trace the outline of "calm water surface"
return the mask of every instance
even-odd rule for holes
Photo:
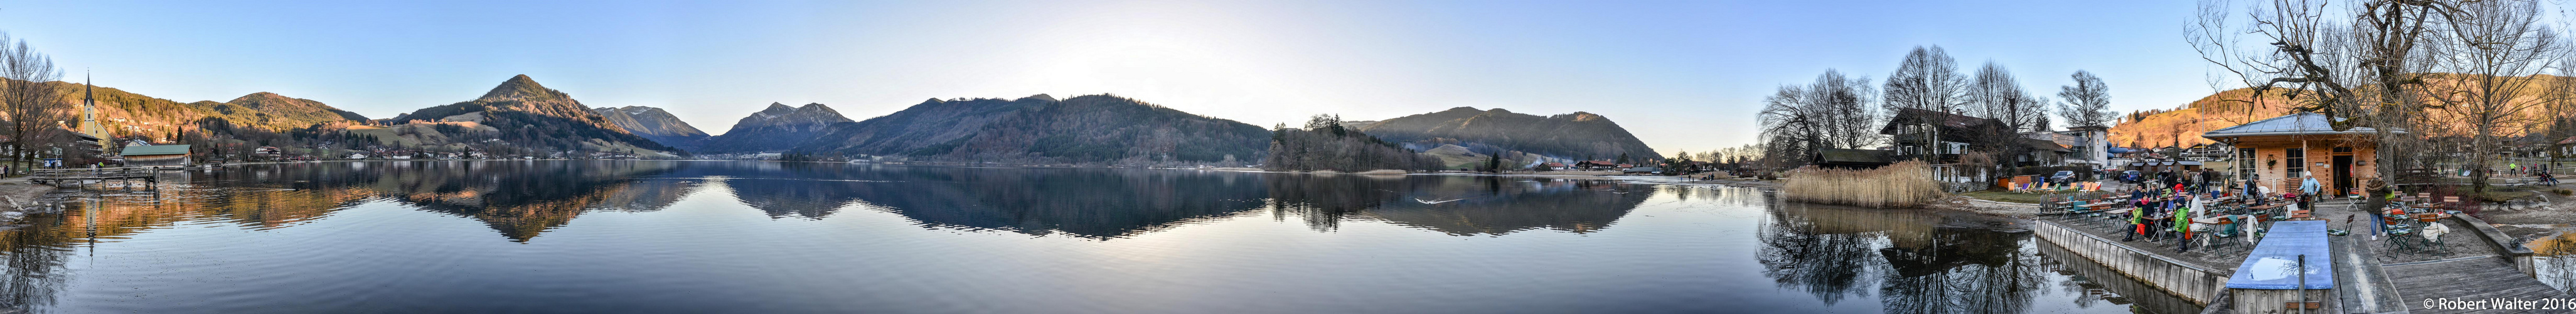
[[[1466,176],[1322,176],[1169,170],[959,168],[745,162],[421,162],[256,165],[166,174],[161,189],[71,193],[77,205],[61,213],[31,215],[24,226],[0,232],[8,272],[0,284],[0,306],[35,312],[761,312],[1394,313],[1653,312],[2033,313],[2174,311],[2120,297],[2122,285],[2084,282],[2090,265],[2041,253],[2047,245],[2026,234],[1959,227],[1956,215],[1783,204],[1759,189],[1637,184],[1618,181]]]

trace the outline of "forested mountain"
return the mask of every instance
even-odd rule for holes
[[[1504,109],[1479,110],[1471,107],[1458,107],[1442,111],[1365,123],[1355,129],[1418,151],[1431,149],[1443,145],[1459,145],[1483,154],[1490,154],[1517,151],[1567,159],[1611,159],[1624,155],[1642,158],[1661,156],[1614,122],[1595,114],[1579,112],[1544,117],[1510,112]]]
[[[1273,171],[1330,171],[1353,172],[1376,170],[1434,170],[1447,166],[1437,157],[1413,151],[1362,132],[1344,127],[1337,119],[1329,116],[1319,116],[1307,123],[1305,128],[1281,128],[1273,130],[1269,156],[1263,161],[1263,169]]]
[[[686,150],[695,150],[709,135],[681,120],[675,116],[659,108],[640,106],[628,106],[617,108],[600,107],[591,109],[596,113],[606,118],[613,124],[631,133],[665,145]]]
[[[2110,130],[2110,145],[2122,147],[2142,147],[2187,146],[2213,142],[2198,135],[2205,132],[2288,114],[2293,104],[2278,93],[2265,94],[2262,101],[2250,101],[2253,90],[2240,88],[2216,93],[2172,109],[2152,109],[2132,112],[2118,120]]]
[[[1012,100],[993,98],[929,100],[895,113],[858,122],[833,124],[828,133],[796,147],[794,152],[859,157],[890,156],[900,158],[946,161],[980,161],[1014,163],[1165,164],[1242,163],[1260,158],[1269,136],[1262,128],[1229,120],[1206,117],[1110,95],[1091,95],[1058,100],[1044,94]]]
[[[545,88],[526,75],[518,75],[502,83],[478,99],[422,109],[390,119],[394,123],[433,122],[471,122],[490,127],[495,133],[492,138],[524,149],[561,152],[618,152],[673,151],[673,148],[628,132],[562,92]]]
[[[797,107],[791,107],[778,103],[772,103],[765,109],[739,120],[730,130],[709,140],[700,149],[710,153],[754,153],[786,151],[829,132],[832,124],[853,122],[836,111],[823,104],[811,103]]]
[[[2149,148],[2173,146],[2185,147],[2213,142],[2199,136],[2206,132],[2290,114],[2299,103],[2278,90],[2257,97],[2251,89],[2240,88],[2218,92],[2170,109],[2153,109],[2130,112],[2109,130],[2111,146]],[[2516,101],[2507,104],[2529,104],[2518,110],[2479,110],[2477,106],[2451,106],[2447,109],[2427,108],[2406,129],[2419,134],[2437,136],[2466,136],[2475,129],[2480,116],[2500,112],[2508,112],[2491,118],[2499,122],[2490,129],[2501,134],[2535,134],[2542,143],[2553,143],[2570,135],[2568,130],[2576,130],[2576,121],[2552,117],[2565,114],[2548,106],[2547,86],[2572,83],[2569,77],[2550,75],[2498,77],[2502,81],[2525,81],[2532,86],[2509,98]],[[2416,79],[2426,86],[2418,91],[2429,92],[2440,89],[2459,89],[2458,85],[2474,84],[2466,74],[2422,73]],[[2439,105],[2442,101],[2419,95],[2418,103]]]
[[[323,123],[363,121],[365,117],[311,100],[294,98],[267,92],[249,94],[226,102],[204,101],[185,103],[142,95],[108,87],[85,88],[81,84],[57,81],[43,83],[57,89],[61,106],[55,107],[54,120],[77,122],[79,118],[80,102],[84,95],[94,95],[97,100],[97,118],[115,136],[130,136],[150,138],[169,138],[180,130],[179,126],[193,124],[209,118],[216,118],[231,126],[257,129],[275,132],[308,127]]]
[[[367,120],[363,115],[341,110],[313,100],[293,98],[269,92],[258,92],[223,103],[200,102],[191,104],[211,111],[210,116],[222,117],[237,125],[247,125],[275,129],[286,129],[330,122]]]

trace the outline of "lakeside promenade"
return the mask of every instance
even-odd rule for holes
[[[2444,236],[2439,250],[2417,249],[2393,250],[2380,241],[2371,240],[2368,221],[2353,222],[2350,217],[2363,217],[2356,201],[2335,200],[2317,203],[2319,221],[2331,228],[2350,231],[2348,236],[2323,236],[2330,256],[2310,257],[2312,262],[2327,262],[2329,292],[2315,293],[2324,299],[2312,313],[2567,313],[2572,295],[2538,281],[2531,266],[2532,252],[2485,222],[2466,216],[2445,219],[2441,223],[2458,226],[2451,236]],[[2224,243],[2187,252],[2177,250],[2173,241],[2121,241],[2119,224],[2098,216],[2046,216],[2034,220],[2035,230],[2041,239],[2154,289],[2203,306],[2203,313],[2298,313],[2285,302],[2245,300],[2227,288],[2228,278],[2243,270],[2240,261],[2261,256],[2249,256],[2255,243]],[[2217,242],[2246,241],[2242,238],[2220,238]]]

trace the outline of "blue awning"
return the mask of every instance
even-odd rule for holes
[[[2227,282],[2226,287],[2234,289],[2268,289],[2277,290],[2298,289],[2300,280],[2298,274],[2305,272],[2306,289],[2330,289],[2334,287],[2332,261],[2325,221],[2282,221],[2273,223],[2267,235],[2258,244]],[[2299,255],[2306,255],[2306,269],[2299,269]]]

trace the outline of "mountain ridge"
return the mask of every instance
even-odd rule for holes
[[[889,156],[912,159],[1049,164],[1071,163],[1166,164],[1249,162],[1264,157],[1270,132],[1258,126],[1197,115],[1113,95],[1085,95],[1060,100],[1044,94],[1013,99],[987,98],[941,100],[931,99],[891,114],[850,123],[833,123],[831,131],[790,151],[803,153],[851,156]]]
[[[693,150],[711,136],[660,108],[643,106],[627,106],[625,107],[605,107],[593,108],[594,112],[604,117],[612,123],[634,134],[671,147],[687,150]]]
[[[562,151],[606,152],[637,149],[664,152],[677,150],[667,145],[637,135],[617,125],[565,93],[544,87],[523,73],[506,80],[482,96],[473,100],[419,109],[390,119],[389,123],[412,123],[471,122],[501,130],[498,140],[526,147],[533,146]]]
[[[1502,108],[1483,110],[1462,106],[1440,111],[1375,121],[1366,121],[1355,129],[1418,151],[1424,151],[1443,145],[1460,145],[1483,155],[1514,151],[1531,153],[1566,159],[1612,159],[1624,154],[1634,158],[1659,158],[1659,154],[1607,117],[1583,111],[1546,116],[1516,113]]]
[[[785,151],[828,131],[832,124],[854,122],[825,104],[813,103],[793,107],[774,102],[768,106],[741,119],[725,132],[707,139],[701,149],[715,153],[761,153]]]

